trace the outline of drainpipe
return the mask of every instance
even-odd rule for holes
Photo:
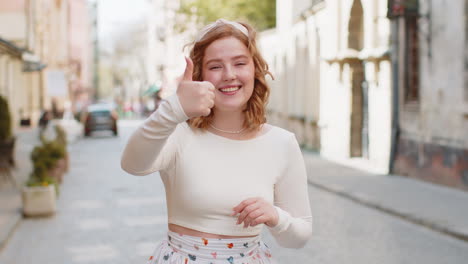
[[[389,174],[393,173],[396,156],[398,140],[400,131],[399,130],[399,82],[398,84],[399,76],[399,27],[400,19],[397,17],[393,19],[391,32],[392,36],[392,51],[391,55],[392,67],[392,109],[391,132],[391,146],[390,153],[389,170]]]

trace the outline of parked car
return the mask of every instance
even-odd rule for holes
[[[86,113],[84,115],[84,132],[85,136],[90,136],[93,131],[108,130],[112,131],[115,136],[119,135],[118,134],[118,126],[117,128],[118,115],[114,108],[111,104],[95,104],[88,106]]]

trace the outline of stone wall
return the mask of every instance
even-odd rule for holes
[[[468,116],[467,83],[467,37],[459,32],[467,32],[466,19],[466,1],[421,1],[420,5],[422,17],[418,19],[419,35],[419,58],[420,64],[419,75],[419,97],[416,101],[408,102],[400,96],[400,139],[397,146],[394,173],[423,179],[433,182],[463,189],[468,189]],[[400,52],[399,60],[400,64],[405,62],[404,52]],[[400,40],[405,37],[404,28],[400,28],[399,34]],[[404,87],[400,81],[400,95],[405,94]],[[402,72],[399,78],[403,78]]]
[[[395,168],[398,174],[424,180],[465,190],[468,190],[468,149],[455,148],[431,143],[423,143],[409,139],[400,139],[398,143],[398,148],[397,157],[395,161]]]

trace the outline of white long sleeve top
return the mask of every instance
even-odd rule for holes
[[[147,175],[158,171],[165,186],[168,212],[168,222],[174,224],[203,232],[233,236],[247,236],[260,234],[264,225],[244,228],[243,224],[236,225],[237,217],[232,215],[232,208],[247,198],[261,197],[273,204],[279,214],[279,223],[275,226],[268,229],[282,247],[298,248],[303,247],[312,234],[312,218],[308,195],[307,179],[303,157],[294,134],[275,126],[263,135],[247,140],[233,140],[205,131],[193,129],[185,122],[188,118],[184,112],[176,95],[173,95],[160,104],[159,108],[132,134],[122,155],[121,166],[127,172],[134,175]]]

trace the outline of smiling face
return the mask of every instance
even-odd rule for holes
[[[206,48],[202,63],[202,80],[211,82],[216,87],[215,96],[215,106],[214,110],[227,111],[242,111],[245,107],[253,92],[255,79],[255,69],[252,57],[248,49],[241,41],[234,37],[227,37],[214,41]]]

